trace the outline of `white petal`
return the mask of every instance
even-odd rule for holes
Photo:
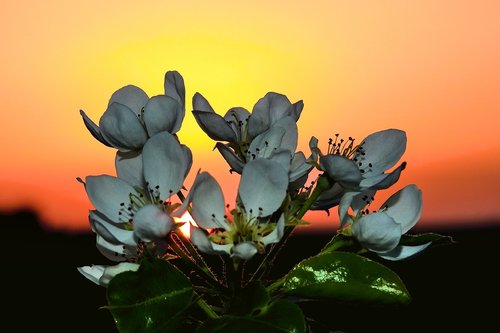
[[[308,160],[306,160],[305,156],[302,152],[298,152],[294,154],[291,164],[290,169],[290,182],[292,182],[307,174],[311,171],[313,167],[311,164],[307,163]]]
[[[342,156],[336,155],[327,155],[320,158],[320,164],[322,169],[325,170],[332,179],[348,189],[359,189],[359,184],[362,178],[361,174],[355,162],[349,159]]]
[[[233,252],[231,256],[232,257],[240,258],[240,259],[244,260],[248,260],[252,258],[258,251],[255,244],[252,242],[242,242],[244,243],[240,243],[233,247]]]
[[[117,177],[125,181],[129,184],[135,187],[145,188],[145,182],[143,174],[143,159],[141,149],[136,151],[127,152],[123,152],[117,151],[115,158],[115,166],[117,173]]]
[[[309,157],[309,161],[315,162],[317,161],[319,156],[323,156],[323,155],[321,151],[318,147],[318,140],[316,137],[312,136],[309,142],[309,146],[311,151],[311,156]]]
[[[165,91],[165,95],[176,99],[181,106],[182,112],[181,123],[184,116],[185,108],[185,86],[183,78],[177,71],[167,71],[165,75],[164,86]],[[179,126],[180,128],[180,123]]]
[[[139,120],[138,115],[125,105],[116,102],[111,104],[110,104],[100,120],[99,125],[103,137],[116,148],[126,151],[141,148],[147,140],[147,134]]]
[[[377,179],[378,180],[372,183],[374,184],[369,187],[376,190],[387,189],[399,180],[401,172],[406,168],[406,162],[402,162],[400,166],[388,174],[383,174],[382,177]],[[364,186],[363,184],[365,180],[364,180],[359,184],[363,187]],[[373,177],[376,178],[378,177]]]
[[[146,205],[138,210],[134,217],[134,233],[137,239],[147,242],[162,239],[171,231],[174,226],[172,218],[165,212],[154,205]]]
[[[113,244],[120,245],[136,246],[137,244],[133,236],[133,231],[125,229],[115,225],[105,218],[106,217],[101,215],[96,211],[91,211],[89,215],[89,220],[93,230],[107,241]]]
[[[297,122],[300,117],[301,113],[304,107],[304,104],[302,100],[300,100],[292,105],[290,115]]]
[[[215,146],[229,165],[231,169],[231,171],[234,171],[240,175],[243,169],[244,163],[227,145],[226,145],[220,142],[217,142]]]
[[[92,266],[88,266],[78,267],[77,269],[82,275],[91,281],[98,285],[100,285],[99,281],[103,274],[106,266],[100,265],[90,265]]]
[[[125,261],[135,255],[135,247],[132,247],[124,245],[115,244],[108,242],[105,238],[98,234],[96,236],[96,246],[100,253],[110,260],[117,262]]]
[[[321,194],[312,207],[313,210],[326,210],[335,206],[338,205],[345,192],[343,187],[339,183],[335,183],[332,187]]]
[[[403,234],[410,230],[417,222],[421,215],[422,209],[422,192],[417,186],[412,184],[405,187],[391,196],[382,206],[382,209],[387,208],[384,212],[391,217],[401,226]]]
[[[162,131],[166,131],[173,134],[177,122],[177,118],[183,114],[182,107],[176,100],[168,96],[160,95],[151,98],[145,106],[144,113],[144,120],[149,136],[152,136]]]
[[[121,273],[129,271],[137,271],[139,267],[139,265],[134,263],[125,262],[112,266],[107,266],[104,270],[103,274],[99,280],[99,284],[106,287],[108,285],[112,278]]]
[[[289,150],[293,153],[295,152],[297,146],[298,136],[298,131],[296,123],[292,117],[284,117],[275,122],[271,127],[281,127],[286,131],[281,141],[280,147]]]
[[[353,197],[350,205],[353,211],[354,216],[355,215],[367,206],[368,202],[368,201],[372,201],[372,199],[375,195],[376,191],[374,190],[365,190]]]
[[[269,157],[269,161],[270,160],[274,161],[280,164],[287,173],[287,175],[290,171],[291,163],[292,156],[290,151],[286,149],[279,148],[279,149],[273,151]]]
[[[107,146],[112,147],[112,146],[102,135],[99,127],[87,116],[83,110],[80,110],[80,115],[81,115],[84,122],[84,124],[89,131],[94,137],[95,138],[102,143]]]
[[[263,244],[267,246],[269,244],[278,243],[281,239],[283,237],[285,224],[284,214],[282,214],[279,219],[275,227],[272,232],[262,238],[261,241]]]
[[[185,178],[188,174],[192,166],[193,160],[192,152],[191,152],[190,148],[183,144],[181,144],[181,147],[184,153],[184,157],[186,162],[186,168],[184,172],[184,176]]]
[[[130,194],[139,195],[134,189],[134,188],[124,181],[118,178],[106,175],[101,175],[99,176],[90,176],[86,177],[86,185],[85,187],[89,198],[95,208],[106,216],[106,217],[115,222],[128,222],[129,218],[127,209],[130,203]]]
[[[192,100],[193,110],[206,112],[215,113],[214,109],[211,106],[207,100],[200,93],[196,92],[193,96]]]
[[[278,93],[272,92],[268,92],[265,96],[258,101],[253,108],[251,120],[255,118],[259,122],[255,122],[267,127],[264,128],[266,129],[274,123],[285,116],[290,116],[291,110],[291,104],[286,96]]]
[[[234,107],[229,109],[227,113],[224,115],[224,119],[238,136],[239,139],[242,139],[242,133],[250,116],[250,112],[242,107]]]
[[[288,172],[278,163],[270,160],[259,158],[246,164],[243,170],[239,186],[238,193],[241,199],[246,212],[253,216],[268,216],[274,213],[281,205],[285,197],[288,184]]]
[[[197,122],[202,129],[208,136],[214,140],[219,141],[224,141],[233,142],[238,140],[236,134],[231,127],[224,118],[219,115],[215,113],[194,110],[192,112]]]
[[[128,85],[116,91],[111,97],[108,103],[108,106],[116,102],[126,106],[133,111],[134,115],[140,114],[142,109],[148,101],[148,95],[140,88],[132,85]]]
[[[360,194],[360,192],[358,191],[347,191],[349,192],[344,192],[341,199],[340,198],[339,206],[338,210],[341,227],[345,225],[350,222],[350,218],[348,214],[348,211],[354,198]]]
[[[203,230],[195,227],[191,225],[190,234],[190,240],[201,252],[211,254],[229,254],[232,244],[222,245],[218,245],[211,242]]]
[[[380,174],[392,167],[397,163],[405,151],[407,139],[404,131],[393,129],[388,129],[371,134],[364,139],[361,145],[364,156],[358,151],[353,158],[356,158],[358,163],[362,163],[361,169],[365,170],[363,176],[367,178],[371,176]]]
[[[416,255],[426,249],[432,242],[428,242],[428,243],[416,246],[410,246],[400,245],[388,252],[378,253],[379,256],[387,260],[396,261],[408,259]]]
[[[386,252],[395,248],[399,243],[401,236],[401,226],[397,223],[389,216],[382,212],[365,215],[353,223],[352,230],[353,236],[368,249],[374,252]]]
[[[220,228],[229,229],[229,226],[225,220],[225,214],[224,199],[222,191],[216,180],[207,172],[201,172],[196,178],[190,193],[190,198],[192,205],[191,215],[199,226],[206,229],[213,228]]]
[[[175,137],[171,134],[167,132],[162,132],[155,135],[148,140],[144,146],[143,151],[144,177],[149,187],[149,189],[159,193],[159,199],[164,200],[176,193],[181,189],[183,183],[188,161],[186,160],[184,151]]]
[[[253,139],[249,147],[247,154],[247,160],[251,160],[260,157],[267,158],[271,155],[274,150],[281,148],[281,144],[284,136],[285,136],[285,128],[279,127],[273,127]]]

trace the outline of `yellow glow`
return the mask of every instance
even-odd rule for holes
[[[184,222],[184,223],[179,229],[189,240],[190,236],[190,227],[191,225],[196,226],[196,224],[191,216],[187,210],[180,218],[174,218],[175,222],[179,223],[180,222]]]

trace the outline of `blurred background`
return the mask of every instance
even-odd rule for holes
[[[271,90],[287,95],[292,102],[304,100],[305,107],[299,122],[299,148],[308,153],[307,143],[312,135],[319,137],[322,148],[335,133],[360,140],[372,132],[388,128],[398,128],[407,131],[408,145],[403,159],[409,163],[394,191],[415,182],[424,192],[424,212],[417,230],[497,230],[500,225],[500,138],[499,132],[500,90],[500,2],[496,1],[266,1],[93,1],[73,2],[56,0],[45,2],[20,0],[0,3],[0,94],[2,120],[0,126],[3,158],[0,164],[0,209],[4,231],[4,253],[22,247],[14,256],[16,275],[7,275],[5,286],[15,285],[19,279],[34,288],[33,278],[44,271],[47,303],[51,292],[60,293],[63,284],[70,290],[82,287],[80,296],[104,305],[104,294],[75,274],[75,267],[102,260],[93,246],[87,219],[88,210],[92,208],[83,188],[74,178],[100,174],[114,174],[114,151],[94,140],[84,127],[78,111],[82,108],[96,123],[105,110],[112,92],[127,84],[138,85],[151,96],[163,93],[163,80],[166,70],[178,70],[186,82],[187,112],[179,138],[193,150],[194,166],[185,186],[189,188],[198,169],[209,171],[222,183],[227,202],[234,200],[238,182],[216,150],[212,151],[214,144],[197,125],[190,112],[190,98],[196,92],[202,93],[220,115],[231,107],[241,106],[251,110],[256,101]],[[82,323],[82,314],[89,315],[88,326],[95,321],[95,307],[76,310],[77,301],[58,298],[53,318],[37,303],[43,318],[57,321],[57,310]],[[307,230],[334,229],[337,223],[336,212],[329,217],[323,212],[307,215],[313,225]],[[471,233],[478,244],[498,250],[492,237]],[[477,258],[492,251],[484,249],[473,253]],[[463,265],[464,257],[453,257],[457,265]],[[463,246],[462,251],[448,253],[470,255]],[[28,263],[38,263],[32,272]],[[90,295],[91,291],[100,297],[98,301]],[[441,290],[439,285],[428,294]]]

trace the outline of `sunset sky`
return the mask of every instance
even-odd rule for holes
[[[2,105],[0,129],[3,157],[0,166],[0,211],[12,211],[19,208],[35,208],[48,228],[59,230],[88,230],[87,213],[92,207],[76,177],[114,172],[114,151],[94,140],[84,127],[78,110],[83,109],[96,122],[102,114],[112,93],[126,84],[138,85],[151,96],[163,93],[163,80],[166,70],[178,70],[186,82],[187,112],[179,138],[193,150],[194,166],[185,186],[189,188],[197,169],[211,172],[223,185],[227,202],[234,200],[239,177],[229,174],[225,162],[213,148],[214,144],[197,125],[191,113],[191,97],[196,92],[202,93],[220,115],[235,105],[251,110],[256,101],[270,91],[282,92],[293,102],[303,99],[305,107],[299,122],[299,147],[308,153],[307,144],[313,134],[324,144],[335,133],[360,139],[373,132],[388,128],[398,128],[407,131],[408,145],[403,159],[409,164],[400,180],[390,191],[415,182],[424,192],[424,207],[421,228],[473,225],[488,220],[500,225],[500,1],[309,1],[89,1],[17,1],[0,4],[0,100]],[[308,216],[316,226],[335,225],[337,219],[322,212]]]

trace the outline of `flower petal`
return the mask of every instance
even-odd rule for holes
[[[284,95],[273,92],[269,92],[256,103],[252,111],[252,115],[248,122],[248,133],[251,139],[269,129],[271,125],[281,118],[291,115],[291,104],[287,97]]]
[[[267,158],[271,155],[274,150],[281,148],[281,144],[284,136],[285,136],[285,128],[278,126],[271,128],[253,139],[248,149],[247,156],[247,160],[251,160],[260,157]]]
[[[171,134],[167,132],[160,132],[149,139],[144,146],[143,151],[144,177],[149,187],[149,190],[159,194],[159,199],[164,200],[176,193],[181,189],[183,183],[186,170],[188,166],[188,162],[185,157],[185,152],[180,145],[176,138]]]
[[[139,120],[138,116],[128,107],[117,102],[110,104],[100,120],[99,125],[103,137],[116,148],[126,151],[141,148],[147,140],[147,134]]]
[[[346,191],[342,196],[342,198],[340,199],[338,211],[339,215],[340,223],[341,227],[342,227],[351,221],[348,212],[354,198],[360,194],[362,192],[356,191]]]
[[[118,178],[122,179],[132,186],[136,186],[141,188],[145,188],[145,182],[143,172],[143,159],[141,149],[136,151],[127,152],[123,152],[117,151],[115,158],[115,166],[117,173]]]
[[[105,238],[98,234],[96,236],[96,246],[100,253],[108,259],[112,261],[118,262],[125,261],[132,257],[136,251],[136,246],[132,247],[124,245],[115,244],[108,242]]]
[[[224,120],[225,119],[216,113],[194,110],[192,112],[197,122],[203,131],[212,139],[218,141],[225,141],[232,142],[237,141],[236,134],[228,123]]]
[[[191,215],[199,226],[205,229],[214,228],[223,228],[228,230],[229,226],[225,220],[225,214],[224,199],[222,191],[216,180],[207,172],[198,173],[190,193],[190,198],[192,205]]]
[[[239,186],[238,193],[241,199],[246,212],[254,216],[260,216],[264,217],[273,214],[281,205],[285,197],[288,184],[288,172],[277,162],[261,158],[258,158],[246,164],[243,170]]]
[[[296,150],[298,138],[298,131],[296,123],[292,117],[284,117],[275,122],[271,127],[280,127],[284,129],[285,133],[281,141],[280,146],[281,148],[288,149],[293,154]]]
[[[335,181],[340,183],[344,187],[348,189],[358,189],[362,176],[355,162],[345,157],[337,155],[326,155],[321,157],[320,158],[320,165],[322,169],[326,171],[331,178]]]
[[[240,258],[240,259],[244,260],[248,260],[252,258],[258,251],[256,246],[254,242],[243,242],[238,244],[233,247],[233,252],[231,256],[232,257]]]
[[[198,111],[208,112],[211,113],[215,113],[214,109],[212,108],[207,99],[203,97],[200,93],[196,92],[193,96],[192,100],[193,110]]]
[[[344,188],[338,183],[334,183],[334,185],[329,189],[323,192],[318,198],[311,208],[313,210],[326,210],[335,206],[339,204],[345,192]]]
[[[364,179],[360,183],[360,187],[365,188],[370,188],[376,190],[386,189],[391,186],[399,180],[401,172],[406,168],[406,162],[402,162],[399,167],[395,169],[391,172],[387,174],[374,175],[374,176]]]
[[[261,242],[266,246],[269,244],[277,243],[280,241],[284,234],[284,230],[285,224],[284,214],[282,214],[279,219],[275,227],[272,232],[265,236],[261,239]]]
[[[395,248],[399,243],[401,236],[401,226],[397,223],[388,215],[382,212],[379,212],[366,215],[355,221],[352,227],[352,233],[360,243],[373,252],[386,252]]]
[[[250,116],[250,112],[242,107],[234,107],[230,109],[224,116],[224,118],[229,125],[230,125],[234,132],[238,134],[238,139],[241,140],[244,132],[244,129]]]
[[[215,244],[211,242],[204,231],[191,225],[190,230],[190,240],[201,252],[211,254],[230,254],[230,250],[233,244],[219,245]],[[217,245],[215,249],[214,245]]]
[[[136,246],[137,244],[133,236],[133,231],[124,229],[119,227],[115,225],[104,216],[97,211],[90,211],[89,216],[89,221],[92,227],[92,230],[102,237],[107,241],[113,244],[120,245]]]
[[[290,170],[291,164],[291,159],[292,159],[290,150],[280,148],[278,149],[273,151],[269,157],[269,161],[270,160],[274,161],[280,164],[287,173],[288,174]]]
[[[86,177],[86,184],[85,188],[89,198],[92,203],[97,210],[105,215],[106,217],[115,222],[128,222],[129,218],[127,209],[130,204],[130,194],[139,195],[134,189],[134,188],[124,181],[118,178],[106,175],[102,175],[98,176],[90,176]]]
[[[149,135],[150,137],[162,131],[166,131],[173,134],[180,128],[175,128],[177,124],[177,119],[183,115],[182,106],[174,98],[163,95],[151,97],[145,106],[143,118]]]
[[[181,147],[184,153],[184,157],[186,162],[186,168],[184,172],[184,176],[185,178],[188,174],[192,166],[193,160],[193,156],[191,151],[189,147],[183,144],[181,144]]]
[[[296,152],[298,153],[295,153],[291,162],[290,169],[290,182],[292,182],[307,174],[311,171],[313,167],[311,164],[307,163],[309,161],[305,159],[305,155],[301,152]]]
[[[220,142],[217,142],[215,147],[217,148],[220,153],[229,165],[231,169],[230,171],[234,171],[238,173],[240,175],[243,169],[244,163],[227,145],[226,145]]]
[[[417,186],[412,184],[405,187],[394,194],[382,205],[382,208],[387,207],[384,212],[391,217],[401,226],[403,234],[410,230],[417,222],[421,215],[422,209],[422,192]]]
[[[174,226],[173,219],[165,212],[154,205],[146,205],[138,210],[134,217],[134,233],[137,239],[147,242],[162,239],[171,231]]]
[[[397,163],[405,151],[407,140],[405,132],[397,129],[388,129],[371,134],[364,139],[361,144],[362,150],[355,153],[354,158],[358,160],[358,163],[362,163],[361,169],[365,171],[363,175],[365,179],[371,176],[380,174],[392,167]],[[361,155],[363,151],[366,155]]]
[[[95,138],[102,143],[107,146],[112,147],[112,146],[102,135],[99,127],[87,116],[83,110],[80,110],[80,115],[81,115],[84,122],[84,124],[89,131],[94,137]]]
[[[130,85],[121,88],[114,93],[111,97],[108,103],[108,107],[115,102],[123,105],[127,107],[132,111],[135,116],[141,114],[142,109],[148,101],[148,95],[140,88],[136,86]]]
[[[429,242],[421,245],[413,246],[399,245],[391,251],[382,253],[378,253],[379,256],[387,260],[396,261],[408,259],[416,255],[426,249],[432,242]]]
[[[103,274],[106,266],[100,265],[90,265],[92,266],[88,266],[78,267],[77,269],[82,275],[91,281],[98,285],[100,285],[99,281]]]
[[[300,117],[302,111],[304,107],[304,104],[302,100],[299,101],[293,104],[292,105],[290,113],[290,116],[296,121],[298,121]]]
[[[104,271],[100,279],[99,280],[99,284],[105,287],[107,287],[112,278],[121,273],[128,271],[137,271],[139,267],[139,264],[124,262],[125,263],[120,263],[116,265],[110,266],[105,267]]]
[[[165,95],[174,98],[181,105],[181,109],[182,113],[180,119],[181,123],[184,116],[185,110],[185,86],[183,78],[177,71],[167,71],[165,75],[164,86],[165,91]],[[180,123],[179,126],[180,128]]]

